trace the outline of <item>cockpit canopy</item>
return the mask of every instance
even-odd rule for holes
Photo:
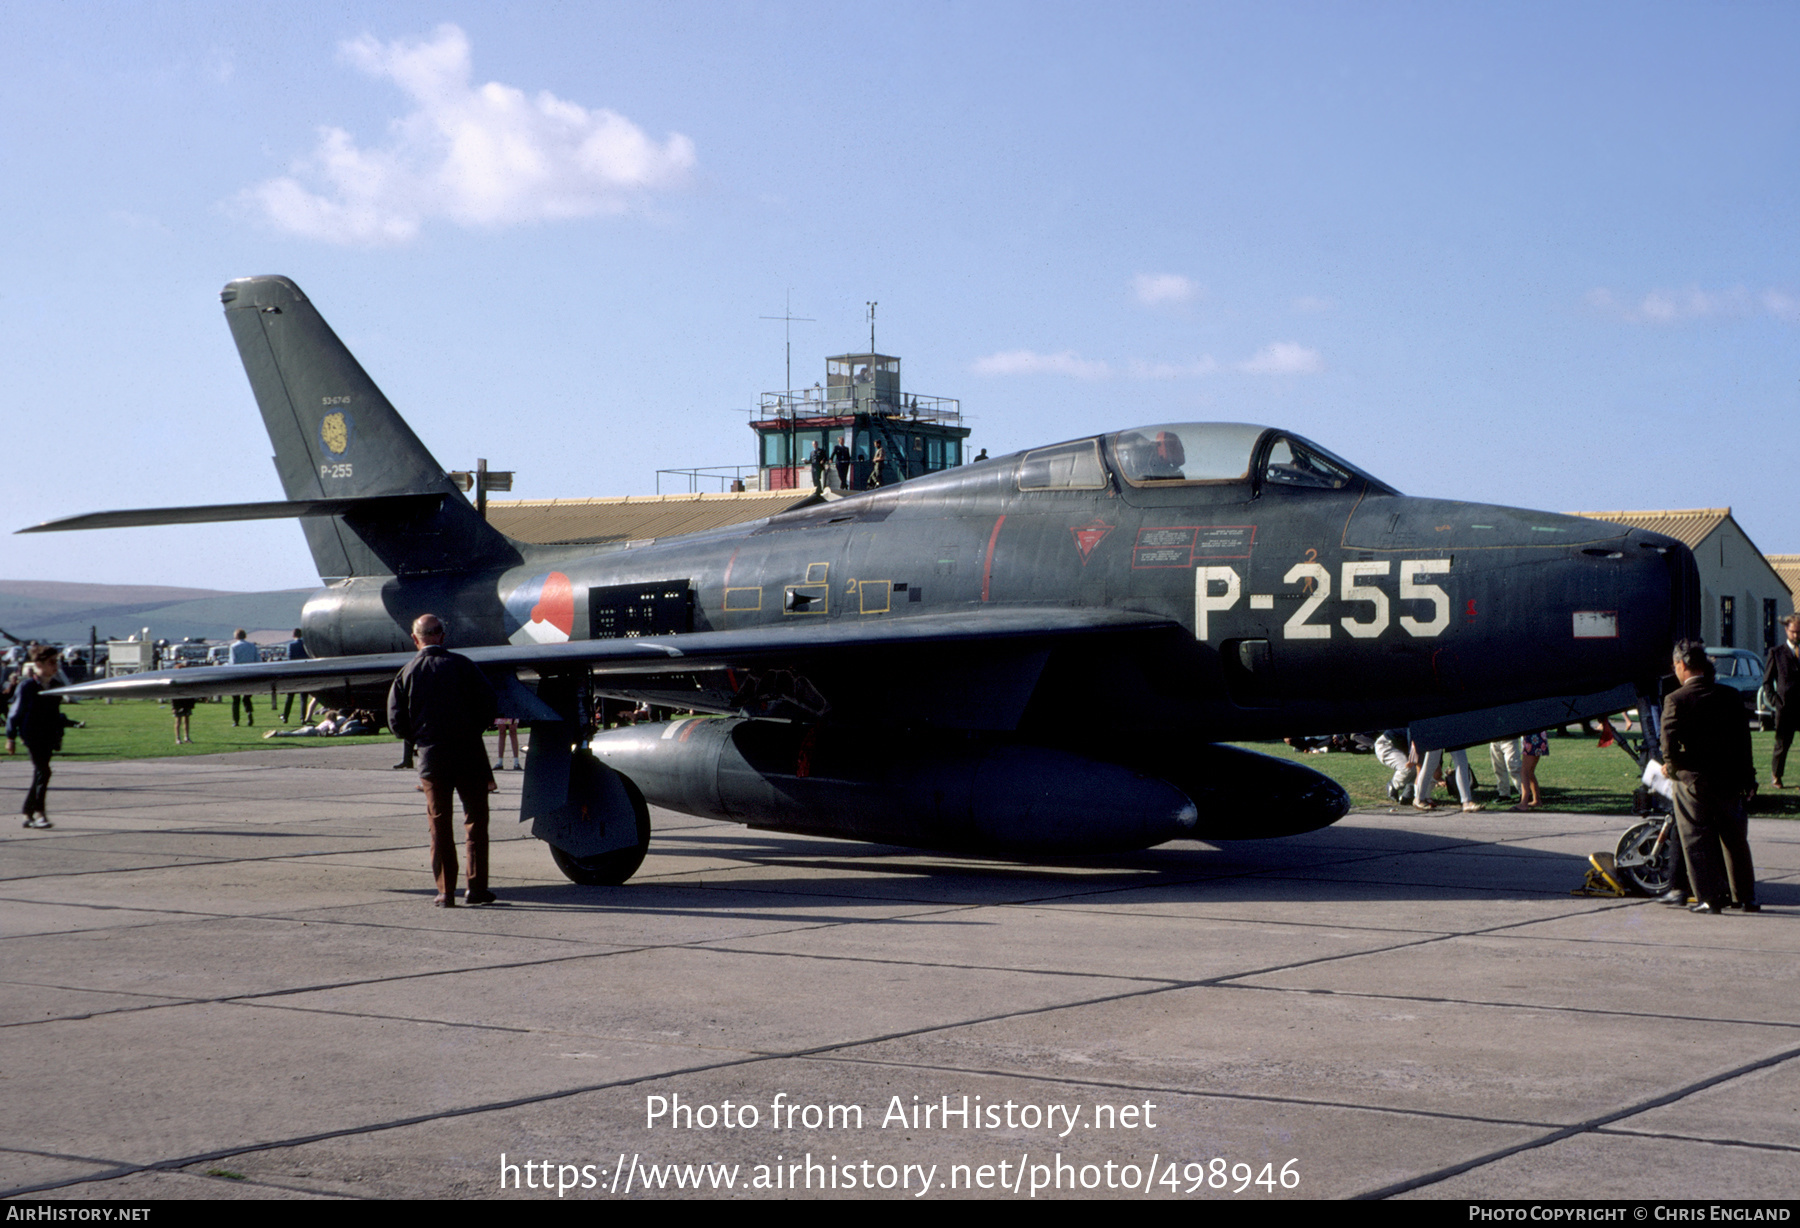
[[[1338,490],[1366,481],[1373,492],[1396,493],[1390,486],[1298,435],[1256,425],[1236,423],[1170,423],[1122,431],[1101,439],[1078,440],[1030,451],[1021,460],[1017,478],[1020,490],[1097,489],[1108,486],[1108,465],[1126,485],[1148,489],[1199,485],[1246,484],[1258,491],[1274,487]]]
[[[1249,480],[1257,444],[1268,428],[1240,423],[1186,423],[1154,426],[1118,432],[1107,440],[1122,479],[1134,486],[1166,483],[1233,482]]]

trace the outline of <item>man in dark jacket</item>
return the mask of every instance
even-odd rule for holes
[[[301,628],[295,628],[292,637],[286,646],[286,660],[308,660],[308,654],[304,646]],[[295,699],[299,692],[289,692],[286,696],[280,720],[284,724],[288,724]],[[302,724],[306,723],[312,709],[313,703],[312,697],[308,696],[302,712]]]
[[[465,818],[467,866],[467,905],[491,904],[497,897],[487,889],[488,793],[496,789],[482,737],[499,712],[495,695],[482,672],[470,660],[443,648],[444,628],[436,615],[425,614],[414,621],[412,639],[421,652],[401,670],[389,694],[389,724],[394,734],[417,745],[422,792],[426,794],[437,907],[454,907],[458,872],[455,835],[452,827],[453,795],[461,795]]]
[[[1739,693],[1716,682],[1702,642],[1685,639],[1675,646],[1673,668],[1682,685],[1665,700],[1662,736],[1663,772],[1674,780],[1676,818],[1691,888],[1699,900],[1689,911],[1718,915],[1734,900],[1746,911],[1756,911],[1754,872],[1747,840],[1746,798],[1755,792],[1756,780],[1747,721]]]
[[[1762,686],[1770,691],[1775,711],[1775,743],[1772,759],[1771,782],[1775,788],[1784,788],[1783,777],[1787,756],[1796,732],[1800,727],[1800,613],[1785,619],[1786,639],[1768,652]]]
[[[54,753],[61,749],[64,729],[80,725],[61,713],[59,697],[43,695],[43,690],[56,686],[59,652],[54,646],[37,645],[29,653],[30,665],[17,685],[6,723],[6,750],[8,755],[15,754],[17,741],[24,740],[34,768],[33,780],[23,806],[24,828],[48,829],[52,826],[45,809],[46,792],[51,776],[50,762]]]

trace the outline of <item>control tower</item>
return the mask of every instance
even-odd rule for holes
[[[879,442],[886,460],[878,483],[884,485],[963,464],[963,442],[972,431],[962,425],[959,400],[903,391],[900,357],[875,353],[834,355],[826,360],[826,381],[808,388],[762,394],[752,428],[758,437],[758,469],[762,490],[805,489],[811,486],[810,456],[816,444],[830,457],[841,443],[853,458],[847,489],[860,490],[871,486],[872,459]],[[833,491],[841,488],[836,470],[828,464],[828,484]]]

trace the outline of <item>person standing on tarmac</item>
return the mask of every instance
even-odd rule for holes
[[[466,905],[492,904],[497,898],[487,887],[489,794],[497,789],[485,752],[485,732],[499,713],[494,691],[479,668],[468,659],[443,647],[444,628],[438,616],[425,613],[415,620],[411,635],[420,653],[400,671],[389,694],[388,722],[395,735],[416,744],[422,790],[426,797],[437,907],[454,907],[459,872],[453,823],[453,797],[461,796],[465,818],[467,866]]]
[[[1754,871],[1747,839],[1745,801],[1756,793],[1756,777],[1747,722],[1739,693],[1717,683],[1702,642],[1685,639],[1675,646],[1672,667],[1681,686],[1666,699],[1662,719],[1663,773],[1674,781],[1674,802],[1677,824],[1691,889],[1699,900],[1688,911],[1715,916],[1734,904],[1747,912],[1756,912]]]
[[[59,649],[49,645],[37,645],[30,650],[30,666],[23,674],[16,688],[6,724],[6,753],[15,755],[17,741],[24,740],[34,768],[33,779],[23,805],[24,828],[47,829],[53,827],[47,816],[45,805],[52,755],[62,747],[64,729],[81,725],[62,714],[60,698],[42,693],[57,683]]]

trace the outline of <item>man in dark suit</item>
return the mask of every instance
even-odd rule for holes
[[[1698,900],[1691,912],[1718,915],[1734,901],[1746,911],[1758,911],[1744,803],[1755,792],[1756,780],[1747,721],[1738,692],[1718,684],[1701,641],[1684,639],[1674,649],[1673,666],[1681,686],[1665,700],[1662,734],[1663,773],[1673,779],[1676,818],[1691,887]]]
[[[1786,642],[1777,645],[1769,651],[1762,686],[1771,691],[1776,712],[1776,736],[1772,760],[1771,783],[1775,788],[1784,788],[1783,777],[1786,759],[1796,731],[1800,726],[1800,613],[1786,618]]]
[[[436,615],[424,614],[414,621],[412,639],[421,652],[398,674],[389,696],[389,725],[395,734],[417,745],[422,792],[426,793],[433,873],[437,887],[436,906],[454,907],[458,873],[456,842],[452,824],[454,796],[461,796],[465,817],[467,860],[466,905],[492,904],[496,897],[487,887],[489,792],[496,788],[487,759],[483,735],[499,713],[495,694],[477,665],[443,647],[444,629]]]

